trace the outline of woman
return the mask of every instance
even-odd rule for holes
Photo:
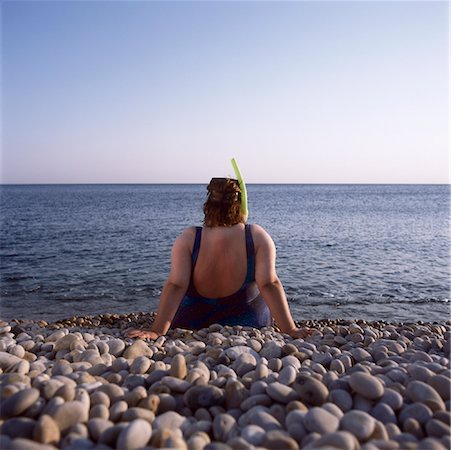
[[[245,325],[260,327],[271,325],[273,317],[281,331],[297,338],[309,335],[311,330],[297,328],[292,318],[283,287],[276,273],[275,264],[276,253],[274,244],[269,234],[261,226],[245,224],[247,217],[246,209],[242,208],[243,184],[234,179],[226,178],[213,178],[208,186],[208,195],[204,207],[204,227],[192,227],[185,230],[176,240],[172,249],[171,271],[162,291],[156,318],[150,330],[130,330],[126,336],[155,339],[167,333],[170,327],[196,329],[206,327],[213,323],[219,323],[225,325]]]

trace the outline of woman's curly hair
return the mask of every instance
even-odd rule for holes
[[[207,188],[208,192],[206,201],[203,207],[204,215],[204,225],[208,227],[222,226],[229,227],[239,223],[245,223],[245,217],[241,209],[241,190],[237,180],[229,178],[212,178]]]

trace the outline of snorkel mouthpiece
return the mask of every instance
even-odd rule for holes
[[[241,209],[243,213],[247,220],[248,213],[247,196],[247,194],[246,185],[243,179],[240,171],[236,162],[234,158],[232,158],[231,162],[237,179],[241,190]]]

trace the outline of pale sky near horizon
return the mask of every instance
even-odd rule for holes
[[[449,5],[447,1],[261,2],[222,1],[3,1],[1,5],[2,27],[2,183],[207,183],[212,176],[233,176],[230,158],[235,157],[248,183],[449,183]]]

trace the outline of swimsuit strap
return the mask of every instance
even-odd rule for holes
[[[246,223],[245,228],[246,247],[247,259],[247,267],[246,282],[253,282],[255,279],[255,251],[254,244],[251,232],[251,225]]]
[[[201,239],[202,231],[202,227],[198,226],[196,228],[196,234],[192,252],[192,269],[195,266],[199,252]]]
[[[247,270],[245,283],[253,282],[255,279],[255,249],[253,240],[251,232],[251,225],[246,223],[245,228],[245,240],[246,244],[247,264]],[[192,276],[194,267],[196,263],[198,256],[200,247],[202,232],[202,227],[196,227],[196,234],[192,252]]]

